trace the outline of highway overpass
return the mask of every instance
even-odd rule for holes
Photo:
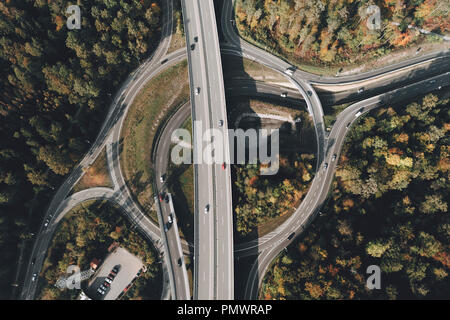
[[[231,173],[228,164],[223,171],[220,163],[208,164],[202,161],[202,148],[197,148],[195,141],[202,140],[203,132],[208,129],[214,129],[219,130],[224,138],[221,146],[225,162],[230,164],[227,117],[224,86],[219,42],[213,0],[183,0],[182,4],[189,65],[189,76],[191,88],[191,109],[193,125],[194,157],[194,184],[195,188],[194,217],[194,276],[193,291],[194,299],[233,299],[234,295],[233,229],[231,181]],[[194,125],[196,121],[200,121],[203,129],[198,129]]]

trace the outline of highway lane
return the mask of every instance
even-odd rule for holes
[[[359,117],[355,117],[356,112],[363,108],[363,114],[388,103],[395,103],[436,90],[441,86],[448,86],[450,83],[450,72],[400,88],[388,92],[356,103],[348,107],[340,113],[332,129],[327,141],[327,149],[326,162],[330,165],[325,169],[321,168],[318,173],[321,177],[321,184],[317,186],[311,186],[310,190],[300,206],[297,210],[300,214],[300,219],[293,222],[281,230],[277,236],[271,239],[271,246],[264,250],[260,250],[256,260],[251,269],[246,287],[245,294],[246,299],[258,299],[258,292],[264,276],[270,264],[280,252],[296,239],[294,238],[299,235],[313,219],[326,199],[333,180],[335,171],[342,148],[344,144],[349,125],[359,120]],[[306,199],[311,192],[316,196]],[[333,162],[332,158],[335,153],[337,157]],[[289,235],[294,233],[294,237],[288,239]]]
[[[172,131],[182,127],[183,123],[188,119],[191,113],[190,104],[187,103],[178,109],[166,124],[158,140],[155,153],[156,155],[154,161],[155,183],[156,187],[155,192],[163,197],[162,201],[158,200],[160,204],[162,219],[162,224],[168,228],[166,233],[173,273],[174,283],[176,290],[175,298],[178,300],[190,300],[190,291],[189,284],[183,252],[182,246],[178,230],[176,214],[172,201],[172,196],[168,194],[167,185],[167,171],[169,163]],[[169,223],[169,214],[173,220],[172,224]],[[164,183],[158,178],[165,176]],[[178,265],[181,260],[182,266]],[[189,254],[189,248],[186,252]],[[163,226],[162,232],[165,231]]]
[[[221,164],[213,159],[213,164],[207,159],[202,159],[201,149],[194,142],[194,178],[195,192],[194,245],[194,299],[233,299],[234,293],[233,233],[231,186],[231,173],[228,165],[224,171],[220,169]],[[217,156],[222,153],[224,162],[230,163],[229,149],[222,146],[228,146],[227,118],[221,59],[214,8],[213,0],[191,1],[182,0],[182,4],[187,46],[188,50],[189,73],[191,89],[192,121],[201,121],[202,129],[193,126],[194,141],[207,142],[202,139],[204,130],[215,129],[220,132],[223,139],[221,146],[222,150],[214,150]],[[215,139],[221,138],[213,133]]]

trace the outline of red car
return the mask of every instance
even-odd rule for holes
[[[226,166],[225,161],[222,165],[222,170],[225,170]]]
[[[164,198],[162,194],[159,194],[159,198],[160,202],[163,202],[164,200]]]

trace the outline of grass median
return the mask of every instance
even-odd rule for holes
[[[78,183],[73,187],[72,194],[86,189],[97,187],[107,187],[112,188],[114,187],[108,168],[106,154],[106,150],[105,147],[90,167],[86,169],[85,173]]]
[[[158,221],[156,213],[153,208],[152,186],[153,170],[151,151],[158,129],[173,113],[177,108],[189,100],[190,96],[188,74],[187,61],[185,60],[162,72],[147,83],[134,101],[129,110],[122,129],[120,142],[121,146],[120,160],[122,172],[128,187],[136,200],[146,214],[156,222]]]

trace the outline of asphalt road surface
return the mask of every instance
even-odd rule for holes
[[[224,87],[220,52],[213,0],[200,0],[186,1],[182,1],[186,40],[188,51],[189,73],[191,88],[191,95],[192,117],[193,122],[200,121],[202,129],[193,126],[194,156],[194,183],[195,187],[194,240],[194,299],[233,299],[234,295],[233,229],[231,183],[231,173],[228,165],[222,171],[221,162],[230,163],[229,149],[222,146],[228,146],[227,118]],[[208,129],[216,129],[222,133],[223,140],[221,145],[223,158],[220,162],[209,163],[202,161],[202,148],[197,148],[197,141],[202,141],[203,132]],[[220,137],[214,135],[214,140]],[[214,150],[218,156],[219,150]]]

